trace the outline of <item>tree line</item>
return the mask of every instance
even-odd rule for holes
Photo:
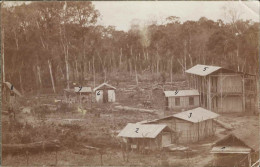
[[[105,81],[109,75],[116,74],[120,77],[124,75],[131,75],[136,76],[136,81],[138,84],[138,75],[146,73],[154,75],[167,74],[172,82],[173,75],[177,73],[184,74],[185,70],[196,64],[201,64],[216,65],[232,69],[236,71],[244,72],[255,74],[258,72],[258,23],[248,20],[234,19],[230,22],[226,23],[222,20],[214,21],[203,17],[196,21],[190,21],[180,22],[180,18],[173,16],[168,17],[163,20],[163,24],[153,21],[147,22],[146,24],[132,23],[131,27],[128,32],[116,30],[113,26],[104,27],[96,24],[97,20],[101,17],[99,12],[91,2],[63,2],[34,2],[17,6],[6,6],[2,4],[1,14],[2,18],[1,32],[2,34],[2,56],[3,60],[2,67],[3,81],[7,81],[13,84],[19,89],[24,92],[49,88],[56,92],[56,88],[73,88],[72,82],[83,84],[87,81],[95,81],[95,76],[100,75]]]

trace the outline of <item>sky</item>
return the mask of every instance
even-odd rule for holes
[[[121,30],[126,31],[130,28],[132,20],[141,20],[141,22],[145,22],[153,20],[157,20],[159,24],[169,16],[175,16],[180,17],[181,22],[188,20],[199,20],[199,18],[204,17],[216,21],[221,18],[225,22],[231,21],[225,16],[223,6],[232,6],[230,7],[240,12],[240,19],[251,19],[254,21],[259,22],[259,2],[257,1],[242,2],[242,1],[237,2],[217,1],[153,1],[108,1],[92,1],[98,11],[99,10],[102,19],[99,19],[97,24],[105,26],[109,26],[110,25],[115,26],[117,30]]]

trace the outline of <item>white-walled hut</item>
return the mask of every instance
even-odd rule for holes
[[[126,127],[122,130],[120,132],[117,137],[122,137],[127,140],[126,141],[129,148],[140,150],[146,149],[153,150],[157,150],[162,148],[162,147],[170,145],[172,142],[172,135],[173,131],[166,125],[150,124],[138,124],[128,123]]]
[[[106,83],[104,83],[100,85],[93,89],[93,92],[95,92],[96,100],[98,103],[115,102],[116,100],[116,96],[115,92],[116,88]]]
[[[166,103],[166,109],[174,109],[175,111],[179,111],[183,109],[186,109],[184,110],[195,108],[200,106],[199,98],[199,94],[198,90],[176,90],[174,91],[164,91]]]
[[[243,166],[247,167],[247,166],[251,167],[254,163],[256,165],[253,167],[257,167],[257,162],[259,159],[259,126],[245,125],[243,127],[239,127],[239,128],[233,131],[225,137],[217,141],[212,147],[212,149],[210,153],[214,154],[214,157],[213,166],[221,166],[225,167],[236,166]]]
[[[176,137],[174,142],[177,143],[187,143],[196,142],[215,135],[216,125],[215,121],[213,119],[217,118],[219,115],[215,113],[200,107],[197,108],[182,112],[169,116],[163,118],[157,119],[151,121],[143,122],[143,124],[165,124],[175,132],[176,132]]]
[[[193,89],[197,89],[200,94],[200,100],[201,106],[215,112],[257,112],[257,84],[256,75],[241,72],[237,72],[233,70],[217,66],[202,65],[198,64],[185,71],[189,74],[189,86]]]

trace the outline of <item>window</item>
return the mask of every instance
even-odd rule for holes
[[[180,98],[175,98],[175,106],[180,106]]]
[[[194,105],[194,97],[189,97],[189,105]]]

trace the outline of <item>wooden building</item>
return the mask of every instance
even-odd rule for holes
[[[7,82],[3,82],[2,87],[2,102],[3,108],[1,109],[14,109],[16,104],[19,97],[22,97],[22,95],[11,83]]]
[[[243,167],[250,167],[254,166],[256,167],[258,165],[255,165],[259,159],[259,126],[254,127],[254,126],[245,125],[245,126],[235,130],[225,137],[216,142],[213,146],[211,152],[214,156],[213,166],[230,167],[230,166]]]
[[[91,87],[74,87],[74,90],[77,96],[77,100],[81,103],[80,104],[84,103],[84,104],[88,103],[91,104],[92,100],[91,102],[92,98],[92,92]]]
[[[95,91],[96,100],[99,104],[100,103],[115,102],[116,98],[116,96],[115,92],[116,88],[106,83],[104,83],[93,89],[94,93]]]
[[[127,145],[132,149],[142,150],[146,149],[147,150],[156,150],[160,149],[165,146],[170,145],[172,142],[172,135],[173,131],[166,125],[162,125],[154,124],[156,125],[151,124],[147,125],[143,124],[138,124],[128,123],[126,127],[122,130],[120,132],[117,137],[122,137],[127,140],[126,141]]]
[[[87,104],[91,105],[92,96],[92,92],[91,87],[74,87],[74,89],[64,89],[64,100],[65,102],[70,104],[77,103],[83,105],[89,105]]]
[[[218,117],[219,115],[203,108],[199,107],[194,109],[193,109],[175,114],[173,115],[158,119],[150,121],[144,122],[141,123],[144,124],[165,124],[175,132],[176,132],[176,136],[174,139],[174,143],[187,143],[196,142],[204,139],[211,136],[214,136],[216,128],[214,119]]]
[[[183,109],[185,110],[195,108],[200,106],[199,101],[199,92],[196,90],[176,90],[174,91],[164,91],[165,97],[165,103],[166,109],[173,109],[176,111],[180,111]]]
[[[200,100],[201,106],[215,112],[243,112],[248,111],[257,112],[257,97],[256,76],[254,75],[247,74],[240,72],[236,72],[232,70],[216,66],[200,65],[199,64],[187,70],[186,69],[186,73],[191,74],[189,78],[189,86],[194,89],[198,90],[200,94]]]

